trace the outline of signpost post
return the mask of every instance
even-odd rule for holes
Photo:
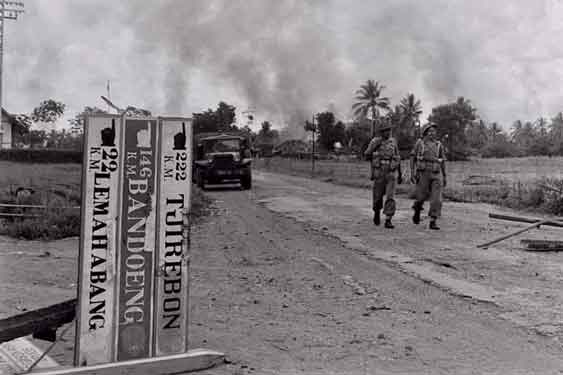
[[[192,132],[191,121],[184,119],[162,119],[160,130],[160,156],[158,161],[161,174],[158,186],[158,196],[159,210],[157,238],[157,284],[155,290],[155,307],[156,311],[155,324],[155,356],[181,353],[187,350],[188,303],[189,223],[192,147]]]
[[[87,118],[85,129],[85,149],[83,169],[82,226],[79,267],[79,289],[75,351],[75,367],[64,371],[69,374],[108,373],[128,370],[137,374],[148,373],[166,374],[208,368],[222,361],[224,354],[204,349],[188,350],[188,323],[189,219],[192,177],[192,121],[187,118],[130,118],[113,115],[92,115]]]
[[[117,241],[119,209],[119,184],[121,168],[122,132],[121,119],[117,116],[106,116],[88,117],[85,122],[82,187],[81,237],[79,259],[77,331],[75,343],[75,365],[90,365],[115,361],[113,339],[117,322],[114,314],[116,283]]]
[[[122,159],[121,184],[121,204],[118,255],[118,299],[116,303],[117,311],[117,361],[152,357],[153,303],[156,225],[156,180],[158,172],[155,165],[157,151],[157,119],[124,119],[124,143]]]

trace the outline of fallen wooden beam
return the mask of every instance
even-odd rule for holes
[[[546,246],[559,247],[563,247],[563,241],[553,240],[546,240],[526,239],[522,239],[520,242],[529,246]]]
[[[525,250],[534,251],[563,251],[563,241],[545,240],[537,240],[523,239],[520,243],[527,245]]]
[[[76,299],[72,299],[67,301],[39,309],[27,312],[4,319],[0,320],[0,343],[32,334],[38,338],[53,338],[53,333],[58,328],[65,324],[69,323],[74,319],[76,312]]]
[[[63,368],[31,372],[31,374],[54,375],[99,375],[130,374],[140,375],[149,374],[176,374],[207,369],[225,362],[225,357],[223,353],[205,349],[192,349],[185,353],[167,356],[147,358],[120,362],[116,362],[83,367]]]
[[[529,223],[536,223],[542,221],[542,219],[536,219],[517,216],[505,215],[501,214],[489,213],[489,217],[494,219],[498,219],[516,222]],[[543,225],[557,227],[563,227],[563,221],[555,220],[554,221],[547,223],[541,225]]]
[[[542,220],[517,231],[514,232],[507,235],[502,236],[496,239],[480,245],[477,245],[478,248],[486,248],[494,244],[522,233],[548,223],[553,222],[550,220]]]
[[[563,251],[563,247],[527,247],[523,249],[527,251],[540,252],[561,252]]]

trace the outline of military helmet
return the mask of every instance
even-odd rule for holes
[[[429,129],[432,128],[437,128],[436,124],[432,123],[426,123],[422,128],[422,135],[424,136]]]

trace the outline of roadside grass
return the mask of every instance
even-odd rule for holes
[[[18,214],[37,215],[36,217],[15,217],[1,219],[0,234],[16,238],[30,240],[53,240],[80,235],[81,173],[81,164],[36,164],[0,161],[0,203],[5,204],[30,205],[46,206],[48,208],[4,208],[1,212]],[[192,185],[192,207],[191,218],[196,224],[206,213],[211,201],[196,187]],[[33,189],[33,193],[25,196],[16,196],[15,192],[19,188]]]
[[[451,201],[464,202],[483,202],[526,211],[563,216],[563,157],[529,157],[527,158],[482,159],[460,162],[447,162],[448,185],[444,190],[444,198]],[[304,160],[274,157],[254,160],[254,169],[305,177],[312,177],[323,181],[352,187],[371,188],[369,163],[365,161],[352,161],[316,160],[314,174],[312,174],[312,160]],[[410,169],[407,161],[403,161],[402,167],[404,184],[397,185],[397,194],[414,198],[414,185],[410,184]]]

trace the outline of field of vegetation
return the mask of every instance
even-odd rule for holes
[[[36,217],[19,217],[3,218],[0,227],[0,234],[23,239],[37,239],[50,240],[80,235],[81,174],[82,166],[78,164],[44,164],[0,161],[0,204],[9,204],[45,206],[48,208],[37,208],[25,209],[9,207],[3,207],[0,212],[16,214],[37,215]],[[192,214],[195,219],[202,216],[209,202],[194,185],[192,197]],[[31,189],[31,194],[16,194],[18,188]]]
[[[482,202],[498,204],[509,207],[559,215],[563,213],[563,157],[521,157],[523,158],[485,159],[476,159],[468,161],[447,162],[448,185],[444,193],[445,199],[467,202]],[[367,188],[371,186],[369,161],[340,160],[315,160],[314,177],[338,184]],[[312,177],[312,161],[278,157],[257,159],[253,167],[260,170]],[[413,190],[413,185],[409,184],[410,172],[406,160],[402,168],[405,182],[398,187],[398,193],[410,195]]]

